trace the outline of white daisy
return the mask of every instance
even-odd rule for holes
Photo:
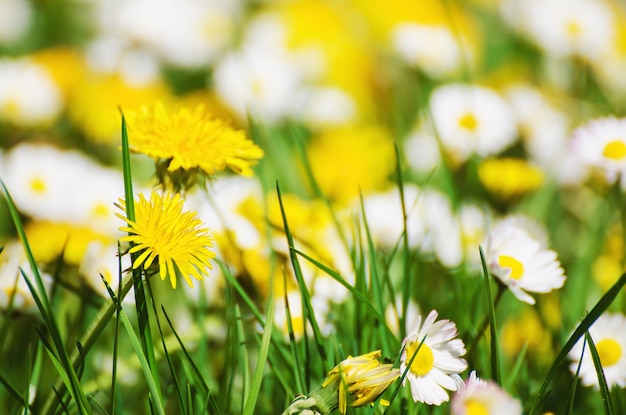
[[[129,255],[124,255],[119,258],[117,242],[112,240],[111,243],[106,245],[99,242],[93,242],[88,245],[79,267],[79,272],[83,277],[88,286],[92,288],[100,295],[106,299],[111,298],[102,280],[103,276],[115,294],[117,295],[119,287],[120,258],[121,260],[121,271],[130,269],[131,264]],[[132,287],[131,290],[124,298],[122,302],[125,304],[134,304],[134,293]],[[122,274],[123,281],[127,274]]]
[[[538,236],[527,229],[523,222],[517,219],[499,221],[488,234],[483,244],[487,264],[491,274],[508,287],[515,296],[520,300],[533,305],[536,301],[526,291],[538,293],[546,293],[562,287],[566,278],[557,257],[556,252],[546,248]]]
[[[432,173],[437,167],[441,161],[441,153],[439,144],[434,134],[426,129],[416,129],[409,134],[404,143],[404,148],[408,165],[414,170],[419,173],[428,174]]]
[[[621,388],[626,387],[626,316],[619,313],[613,314],[605,313],[598,318],[589,329],[589,333],[596,347],[608,387],[617,386]],[[596,371],[589,348],[586,344],[580,367],[580,374],[581,382],[586,386],[594,386],[597,391],[599,387]],[[567,356],[573,361],[570,365],[571,372],[575,374],[583,351],[584,338],[581,338]]]
[[[32,7],[29,1],[25,0],[0,0],[0,44],[13,42],[23,36],[28,31],[33,15]]]
[[[586,0],[507,0],[508,13],[504,16],[510,21],[517,20],[515,24],[532,40],[549,54],[556,57],[579,56],[592,60],[597,58],[609,48],[615,35],[615,21],[609,5],[605,1]]]
[[[505,100],[495,91],[485,87],[457,84],[448,84],[435,89],[430,98],[430,109],[434,126],[444,148],[456,163],[461,163],[468,159],[472,154],[477,154],[483,157],[499,153],[514,142],[517,137],[517,128],[513,114]]]
[[[418,67],[432,77],[438,78],[455,73],[460,67],[463,61],[463,52],[454,34],[448,27],[440,25],[423,25],[415,23],[403,23],[395,26],[392,32],[392,44],[394,49],[407,64]]]
[[[0,254],[0,309],[5,310],[8,308],[10,300],[12,309],[26,312],[30,312],[36,310],[36,304],[29,287],[19,269],[23,269],[30,282],[35,283],[34,277],[24,251],[23,247],[20,242],[16,241],[5,245],[3,250]],[[48,274],[42,273],[41,276],[46,290],[49,289],[52,283],[52,279]]]
[[[231,40],[235,27],[235,17],[238,12],[239,2],[216,0],[133,0],[120,3],[110,10],[105,4],[97,17],[103,25],[102,29],[107,33],[114,33],[126,38],[131,42],[147,47],[168,63],[184,67],[200,67],[211,63],[217,54],[223,50]]]
[[[478,378],[475,371],[472,371],[468,379],[461,385],[456,393],[452,396],[450,409],[452,415],[469,415],[473,414],[492,415],[522,415],[522,408],[520,402],[513,398],[496,384],[492,382],[482,380]]]
[[[0,61],[0,118],[18,125],[29,126],[35,126],[46,125],[54,121],[61,113],[64,103],[61,91],[45,68],[26,59],[5,59]]]
[[[608,181],[613,182],[620,176],[623,180],[626,176],[626,118],[622,118],[607,117],[592,120],[576,129],[573,133],[571,143],[572,150],[583,163],[589,166],[602,169],[605,173]]]
[[[416,319],[403,342],[403,350],[400,366],[400,373],[404,375],[405,369],[409,368],[404,382],[409,381],[414,402],[422,402],[432,405],[438,405],[450,399],[446,390],[456,391],[462,381],[458,374],[467,369],[467,363],[462,357],[466,352],[463,340],[454,338],[458,335],[455,323],[445,319],[436,322],[438,314],[433,309],[422,323],[421,315]],[[411,366],[407,366],[412,361]]]
[[[64,151],[48,145],[26,144],[20,144],[9,151],[5,156],[4,171],[3,179],[19,210],[33,218],[74,223],[73,201],[80,191],[81,178],[85,171],[89,171],[93,163],[80,153],[71,151]]]

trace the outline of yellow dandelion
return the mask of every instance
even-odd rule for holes
[[[322,385],[323,388],[333,385],[338,386],[338,409],[341,414],[346,414],[347,405],[355,407],[363,406],[374,401],[398,378],[400,373],[399,369],[394,369],[392,364],[381,364],[379,360],[382,351],[378,350],[366,354],[355,357],[350,356],[337,365],[328,373],[326,378]]]
[[[501,201],[514,201],[525,194],[535,190],[543,183],[544,178],[544,174],[542,170],[521,159],[507,158],[495,158],[482,161],[478,168],[478,175],[481,182],[488,192]]]
[[[307,395],[298,395],[282,415],[301,413],[316,414],[329,414],[338,408],[341,414],[346,414],[347,406],[358,407],[374,402],[400,375],[400,370],[392,365],[380,363],[381,351],[379,350],[354,357],[350,356],[341,362],[328,373],[321,387]],[[381,405],[389,405],[387,401],[381,400]]]
[[[169,114],[161,102],[145,107],[140,111],[127,114],[129,133],[129,142],[132,150],[167,162],[167,171],[173,172],[179,169],[186,170],[198,169],[210,176],[217,171],[222,171],[228,168],[244,176],[253,176],[252,167],[263,155],[263,150],[246,137],[243,131],[234,129],[222,120],[214,118],[206,111],[204,105],[199,104],[193,108],[180,107]]]
[[[212,240],[208,233],[208,229],[202,227],[202,223],[196,216],[196,212],[190,211],[183,212],[184,201],[178,193],[172,197],[168,192],[165,196],[152,191],[150,202],[141,194],[135,204],[135,220],[133,221],[120,214],[116,215],[129,225],[119,229],[130,234],[120,240],[132,243],[129,253],[139,253],[131,266],[135,269],[143,265],[146,270],[154,263],[158,265],[159,272],[162,280],[169,276],[172,288],[176,288],[178,274],[182,275],[189,286],[193,287],[192,277],[201,281],[212,267],[209,261],[216,255],[208,248],[212,247]],[[126,214],[126,202],[120,199],[119,208]]]

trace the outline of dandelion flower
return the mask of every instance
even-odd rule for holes
[[[573,151],[583,163],[588,166],[598,168],[604,171],[608,181],[613,182],[619,177],[625,178],[626,170],[626,118],[622,118],[607,117],[592,120],[576,129],[572,135],[571,145]]]
[[[478,168],[478,175],[481,182],[486,189],[499,201],[505,202],[518,200],[522,196],[536,189],[543,183],[544,177],[543,171],[522,159],[508,158],[490,158],[482,161]]]
[[[461,380],[458,374],[467,368],[467,362],[461,357],[467,352],[462,339],[455,339],[458,333],[455,324],[447,319],[436,321],[438,313],[432,310],[423,322],[421,315],[417,318],[407,336],[403,342],[404,350],[401,357],[400,372],[404,373],[408,366],[408,371],[405,380],[409,381],[414,402],[422,402],[432,405],[438,405],[450,399],[446,390],[454,391],[458,389]]]
[[[172,197],[169,193],[162,195],[152,192],[149,202],[141,193],[135,204],[135,221],[131,220],[120,214],[116,214],[129,225],[119,229],[130,234],[119,240],[133,243],[129,253],[139,253],[132,265],[135,269],[142,266],[147,269],[157,260],[161,280],[169,276],[172,288],[176,288],[178,273],[182,276],[190,286],[194,286],[190,276],[201,281],[212,267],[209,261],[216,256],[208,247],[212,247],[212,240],[208,233],[208,229],[202,227],[202,222],[196,217],[196,213],[192,211],[183,212],[184,201],[178,193]],[[119,208],[126,213],[126,202],[120,199]]]
[[[483,244],[485,248],[486,261],[492,275],[508,287],[515,296],[520,300],[533,305],[536,301],[525,291],[540,293],[546,293],[562,287],[566,278],[563,270],[557,258],[556,252],[546,248],[535,231],[524,226],[523,222],[517,218],[512,218],[500,222],[489,232]]]
[[[263,151],[251,141],[247,139],[243,131],[233,129],[221,120],[212,118],[201,104],[193,108],[181,107],[169,114],[160,101],[153,105],[145,107],[141,111],[128,114],[129,138],[131,149],[157,159],[168,160],[167,170],[171,172],[181,169],[185,170],[198,169],[208,175],[212,175],[217,171],[222,171],[227,167],[244,176],[252,176],[251,166],[263,156]]]
[[[496,384],[492,382],[482,380],[478,378],[475,371],[472,371],[468,379],[460,386],[458,391],[453,396],[451,402],[451,415],[471,415],[475,414],[488,415],[497,415],[501,414],[514,415],[522,415],[522,408],[519,401],[510,396]]]
[[[378,350],[355,357],[349,356],[333,368],[327,375],[320,389],[310,393],[308,397],[302,395],[294,400],[284,414],[306,413],[311,414],[330,414],[334,409],[338,409],[341,414],[346,414],[347,406],[358,407],[374,402],[400,375],[399,369],[394,369],[392,364],[381,364],[379,360],[382,351]]]
[[[589,333],[596,347],[608,387],[617,386],[621,388],[626,387],[626,316],[620,313],[613,314],[605,313],[598,318],[589,329]],[[587,344],[580,367],[580,377],[584,386],[594,386],[596,390],[600,388],[591,354]],[[578,362],[583,352],[583,341],[582,337],[569,353],[568,357],[574,361],[570,365],[571,373],[576,373]]]

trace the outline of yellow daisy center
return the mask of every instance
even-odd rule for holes
[[[524,267],[522,263],[516,259],[510,256],[506,255],[500,255],[498,259],[499,265],[504,268],[511,268],[511,273],[509,277],[518,281],[522,276],[524,272]]]
[[[571,21],[567,23],[566,28],[568,34],[572,37],[577,37],[582,33],[582,29],[579,23],[574,21]]]
[[[101,203],[100,203],[96,205],[95,205],[92,210],[92,216],[95,217],[105,217],[109,215],[110,211],[110,209],[105,204]]]
[[[460,127],[467,130],[472,131],[472,132],[476,130],[478,125],[478,121],[474,115],[470,113],[467,113],[461,117],[458,122]]]
[[[604,339],[596,344],[596,348],[602,364],[602,366],[607,367],[611,366],[617,363],[620,359],[622,355],[622,349],[619,343],[613,339]]]
[[[473,399],[468,399],[465,403],[466,410],[465,415],[489,415],[489,411],[487,407],[483,403]]]
[[[41,194],[45,193],[46,189],[46,185],[44,181],[37,177],[30,181],[30,189],[36,193]]]
[[[604,147],[603,154],[604,157],[614,160],[620,160],[626,158],[626,142],[615,140],[610,142]]]
[[[423,343],[419,349],[416,356],[413,358],[413,357],[420,343],[409,343],[406,347],[407,362],[410,362],[412,358],[413,360],[410,368],[411,372],[418,376],[424,376],[430,372],[434,365],[434,356],[430,347]]]

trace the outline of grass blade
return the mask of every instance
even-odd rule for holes
[[[589,346],[589,348],[592,358],[597,375],[603,404],[606,415],[613,415],[615,414],[609,388],[608,387],[600,358],[594,342],[588,331],[585,334],[585,339]]]
[[[492,378],[497,384],[501,384],[501,374],[499,362],[499,355],[495,309],[495,304],[493,298],[490,282],[490,277],[483,248],[479,246],[480,256],[482,265],[485,284],[485,289],[488,306],[488,310],[490,331],[490,346],[491,374]]]
[[[598,302],[577,327],[557,356],[533,402],[528,415],[536,415],[540,409],[540,405],[544,400],[547,393],[547,388],[560,366],[566,358],[568,353],[577,342],[602,313],[609,307],[626,283],[626,272],[616,282],[601,298]]]
[[[273,326],[274,302],[274,297],[272,293],[268,300],[266,323],[263,333],[257,359],[257,363],[250,387],[250,391],[243,410],[243,415],[253,415],[254,413],[261,386],[266,361],[268,356],[271,337]]]

